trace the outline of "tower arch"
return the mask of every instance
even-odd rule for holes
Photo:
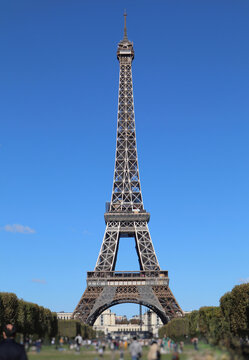
[[[113,306],[122,304],[126,303],[130,303],[139,304],[144,306],[156,313],[164,324],[166,324],[170,320],[169,317],[165,316],[165,313],[159,309],[154,305],[146,302],[139,301],[135,299],[131,299],[127,298],[128,299],[116,300],[111,302],[103,305],[103,306],[97,308],[89,318],[88,323],[89,325],[93,325],[94,323],[101,314],[106,310],[113,307]]]

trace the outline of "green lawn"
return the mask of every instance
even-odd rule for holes
[[[64,360],[81,359],[88,360],[120,360],[119,351],[113,352],[107,350],[102,358],[97,354],[95,350],[88,350],[84,348],[81,349],[80,353],[76,353],[74,350],[70,350],[65,346],[63,351],[59,351],[52,347],[44,346],[39,354],[31,351],[28,352],[28,356],[29,360],[55,360],[59,359]],[[194,351],[192,345],[186,345],[184,351],[180,356],[180,360],[230,360],[227,354],[221,350],[212,348],[208,345],[204,344],[199,344],[199,351]],[[172,360],[172,353],[168,354],[161,354],[161,360]],[[143,349],[143,355],[141,360],[147,360],[147,349]],[[130,360],[131,358],[129,352],[125,352],[125,356],[124,360]]]

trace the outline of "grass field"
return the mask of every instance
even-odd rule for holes
[[[98,355],[94,349],[88,349],[82,348],[79,354],[78,353],[65,347],[63,351],[56,350],[54,347],[44,346],[39,354],[31,351],[28,352],[28,356],[29,360],[74,360],[78,359],[89,360],[120,360],[120,355],[119,351],[112,352],[107,350],[102,358]],[[229,360],[228,354],[218,349],[211,348],[210,345],[200,344],[199,351],[194,351],[191,345],[185,346],[184,352],[180,356],[180,360]],[[167,354],[161,354],[161,360],[172,360],[172,353]],[[147,360],[147,355],[148,349],[144,348],[143,353],[141,360]],[[128,351],[124,355],[124,360],[132,360]]]

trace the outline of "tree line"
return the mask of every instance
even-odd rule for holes
[[[59,336],[75,337],[77,334],[81,334],[86,339],[95,337],[95,331],[89,326],[81,323],[75,320],[58,320],[56,312],[52,312],[48,309],[33,303],[27,302],[17,297],[14,293],[10,293],[0,292],[0,336],[2,336],[2,332],[5,325],[9,323],[13,324],[17,327],[17,332],[25,337],[33,336],[35,338],[50,339]]]
[[[198,337],[211,344],[212,345],[219,345],[225,347],[230,350],[245,355],[249,355],[249,283],[240,285],[234,287],[231,292],[228,292],[221,297],[220,302],[220,306],[216,307],[202,307],[197,311],[193,311],[181,318],[173,318],[170,322],[159,329],[159,336],[162,337],[166,336],[171,338],[176,341]]]

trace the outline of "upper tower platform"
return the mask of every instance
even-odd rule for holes
[[[119,42],[117,52],[117,57],[120,62],[120,60],[121,58],[125,56],[125,57],[129,56],[133,59],[132,60],[134,59],[134,55],[133,42],[129,41],[127,36],[126,19],[127,15],[125,11],[124,16],[124,35],[123,39]]]

